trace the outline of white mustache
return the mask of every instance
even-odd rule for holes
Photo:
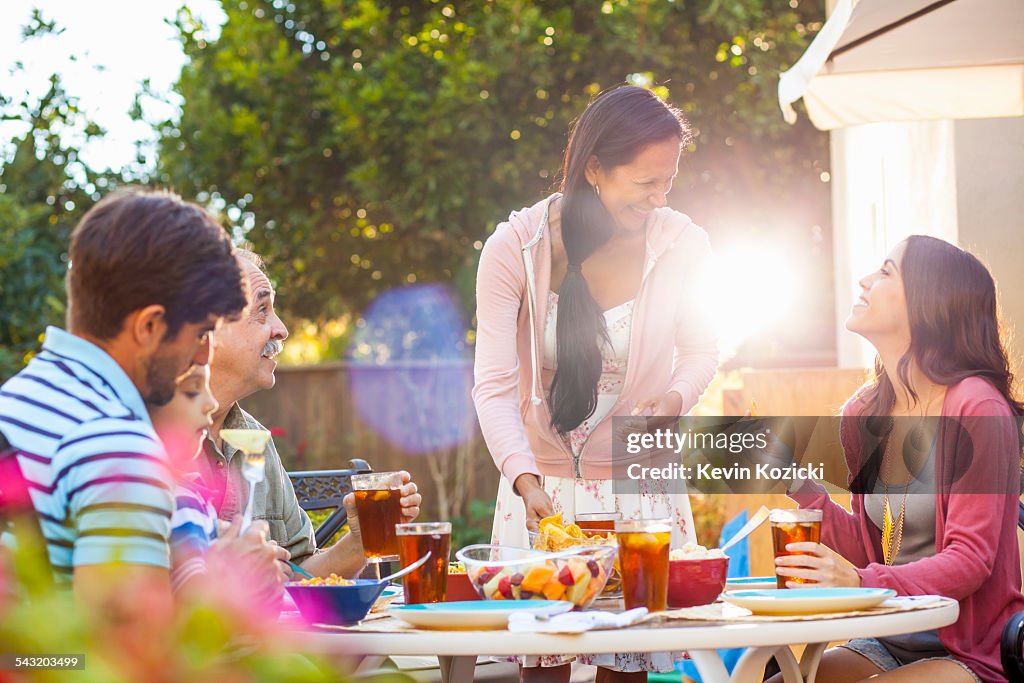
[[[271,359],[282,352],[284,345],[281,340],[273,339],[265,344],[262,351],[261,356]]]

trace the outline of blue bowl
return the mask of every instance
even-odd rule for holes
[[[353,585],[335,585],[321,586],[292,583],[286,584],[286,589],[305,620],[311,624],[348,625],[355,624],[364,618],[388,584],[369,579],[356,579]]]

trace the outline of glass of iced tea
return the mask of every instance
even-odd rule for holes
[[[671,520],[667,519],[617,520],[614,527],[619,547],[619,558],[622,575],[622,589],[626,610],[646,606],[650,612],[663,611],[667,606],[668,570],[671,529]]]
[[[575,515],[575,524],[585,531],[603,533],[614,532],[616,522],[622,519],[622,512],[596,512],[594,513],[579,513]]]
[[[395,527],[402,522],[400,501],[401,497],[402,476],[400,472],[375,472],[355,475],[351,477],[364,553],[369,562],[377,564],[396,559],[398,552],[398,544]]]
[[[406,523],[396,525],[400,563],[403,568],[411,564],[431,551],[431,557],[423,566],[404,577],[403,582],[405,604],[432,603],[443,602],[445,598],[450,549],[451,524],[446,522],[431,522],[429,523]]]
[[[806,554],[785,551],[788,543],[809,542],[819,543],[820,539],[822,519],[822,511],[818,509],[772,509],[769,515],[775,557]],[[803,584],[815,584],[815,580],[776,575],[777,581],[777,588],[786,588],[786,582],[791,581]]]

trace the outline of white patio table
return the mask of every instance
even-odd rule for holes
[[[828,643],[862,637],[877,637],[934,629],[954,623],[959,615],[958,603],[945,599],[942,604],[931,608],[874,615],[794,621],[748,622],[671,621],[660,624],[643,624],[623,629],[595,631],[569,635],[494,631],[453,631],[377,632],[301,630],[294,633],[296,644],[302,651],[326,656],[353,655],[367,656],[363,664],[376,668],[387,655],[438,655],[443,681],[453,683],[472,681],[477,656],[486,656],[669,651],[688,651],[705,683],[760,683],[763,667],[772,656],[776,656],[787,683],[813,683],[821,657]],[[730,676],[717,652],[718,648],[748,648]],[[791,649],[790,645],[807,645],[799,662]]]

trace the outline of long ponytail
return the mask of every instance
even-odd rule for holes
[[[636,86],[623,86],[604,93],[592,102],[571,129],[563,163],[561,190],[563,194],[561,233],[568,261],[567,272],[560,289],[556,330],[557,364],[550,394],[552,425],[559,433],[569,433],[594,412],[597,402],[597,386],[602,370],[601,344],[609,341],[602,310],[594,299],[581,269],[585,260],[609,240],[613,232],[613,219],[599,197],[599,189],[588,182],[585,175],[587,163],[593,156],[608,170],[629,163],[649,145],[672,139],[683,141],[688,132],[681,112],[665,103],[650,91]]]

